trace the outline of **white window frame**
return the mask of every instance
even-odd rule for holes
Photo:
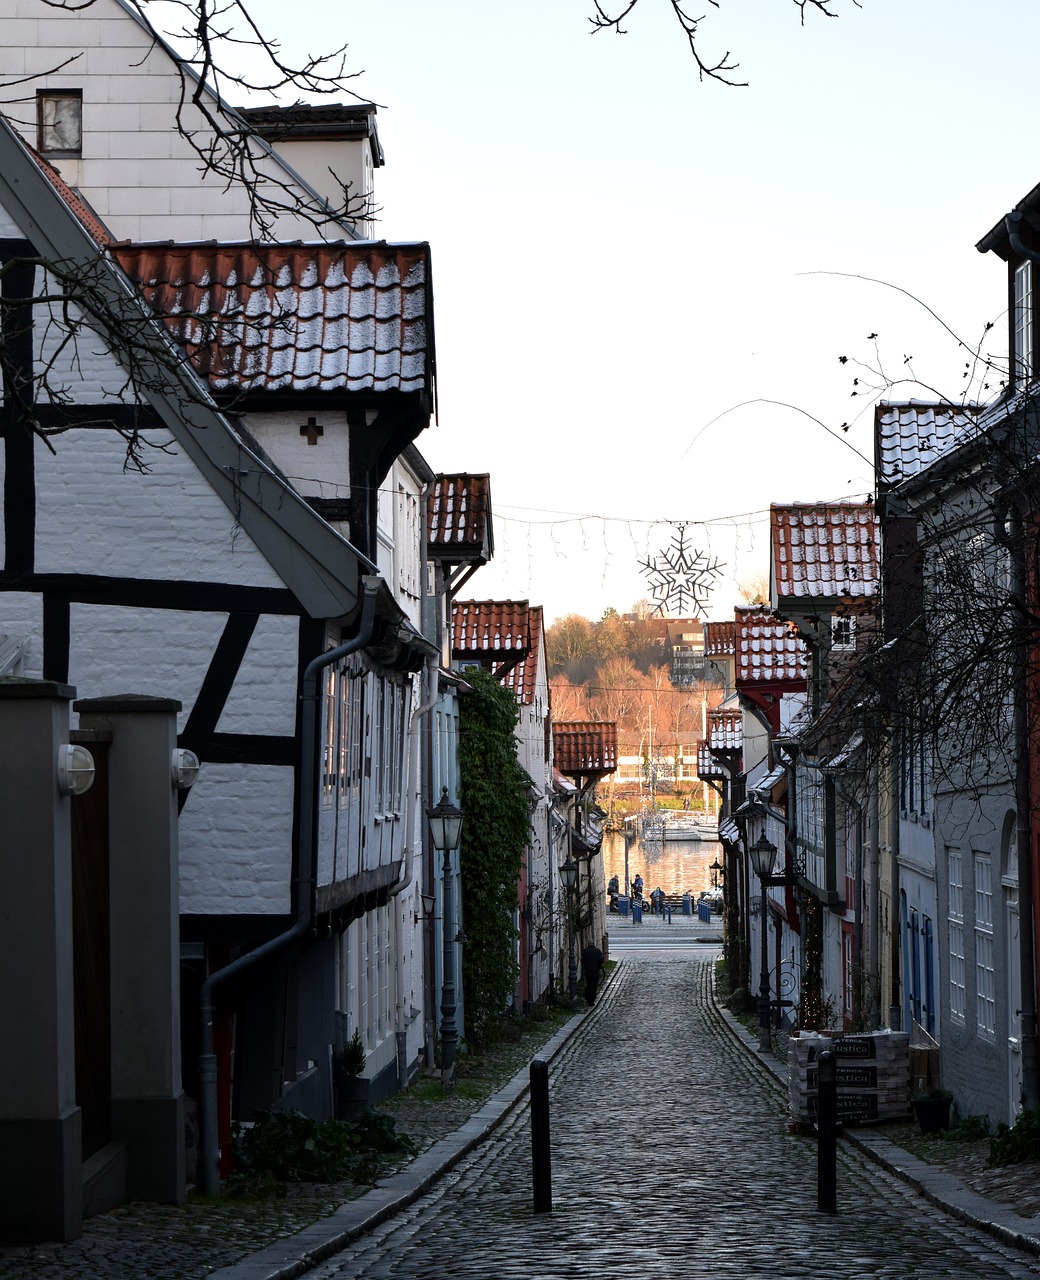
[[[77,89],[37,90],[37,150],[43,155],[60,158],[76,158],[82,156],[83,126],[83,99],[82,90]]]
[[[974,857],[975,943],[976,997],[976,1022],[978,1036],[990,1040],[995,1039],[996,1029],[994,941],[993,926],[992,862],[989,855],[975,853]]]
[[[947,849],[948,914],[949,996],[951,1018],[962,1026],[966,1021],[966,994],[963,905],[963,869],[962,856],[959,850]]]
[[[831,621],[831,647],[833,652],[854,652],[857,646],[856,625],[856,619],[854,615],[835,615]]]
[[[1014,276],[1013,353],[1014,359],[1013,375],[1016,381],[1027,381],[1032,378],[1034,370],[1033,343],[1032,262],[1027,259],[1015,267]]]

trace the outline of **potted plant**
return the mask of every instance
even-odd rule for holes
[[[355,1028],[353,1035],[342,1047],[333,1051],[333,1070],[336,1100],[336,1118],[343,1120],[354,1119],[369,1103],[369,1081],[362,1076],[366,1062],[366,1055],[359,1029]]]
[[[929,1087],[916,1094],[911,1102],[912,1107],[920,1129],[923,1134],[935,1133],[950,1127],[950,1114],[953,1098],[952,1092],[936,1087]]]

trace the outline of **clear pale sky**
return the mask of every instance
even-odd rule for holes
[[[666,0],[641,0],[625,36],[591,35],[586,0],[530,0],[519,6],[468,0],[252,0],[251,8],[291,55],[347,42],[358,93],[380,104],[378,123],[387,163],[376,175],[383,237],[432,243],[439,375],[439,422],[417,442],[436,469],[491,472],[497,558],[470,583],[473,595],[542,603],[550,620],[573,610],[596,618],[610,605],[623,611],[647,591],[637,563],[669,544],[673,521],[690,521],[687,540],[727,563],[707,616],[732,618],[736,581],[767,572],[768,503],[863,498],[872,491],[871,467],[847,445],[872,458],[872,398],[852,395],[853,359],[879,356],[892,379],[908,368],[943,396],[961,397],[966,353],[916,302],[855,275],[885,280],[922,298],[971,347],[994,320],[983,349],[1000,354],[1006,347],[1004,264],[975,252],[974,243],[1040,180],[1040,156],[1034,155],[1040,4],[1029,0],[838,0],[836,21],[808,13],[804,28],[789,0],[727,0],[702,23],[705,50],[732,48],[750,88],[700,83]],[[904,384],[894,394],[931,394]],[[794,409],[742,401],[787,401]],[[839,432],[837,441],[805,413]]]

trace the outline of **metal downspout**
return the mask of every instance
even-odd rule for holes
[[[853,1020],[855,1029],[860,1030],[864,1028],[863,1011],[863,991],[865,967],[863,963],[863,871],[864,859],[863,850],[864,820],[862,803],[851,796],[844,788],[836,784],[837,792],[844,802],[853,808],[856,814],[855,829],[856,850],[855,855],[856,899],[854,906],[854,975],[858,970],[858,976],[853,984]]]
[[[318,679],[322,670],[368,644],[374,628],[377,593],[382,580],[372,574],[363,577],[364,591],[358,631],[352,639],[318,656],[306,667],[301,684],[301,739],[299,856],[296,902],[296,919],[290,928],[206,977],[200,994],[201,1045],[199,1058],[200,1094],[200,1186],[203,1195],[218,1198],[220,1193],[219,1146],[217,1127],[217,1061],[214,1049],[213,1010],[215,987],[305,939],[314,925],[316,892],[317,832],[313,809],[318,743]]]
[[[894,735],[893,740],[894,749],[890,763],[890,848],[889,853],[891,896],[889,926],[890,944],[890,993],[889,1026],[896,1030],[902,1029],[901,958],[901,932],[902,926],[899,867],[900,835],[899,831],[900,787],[898,760],[899,744],[898,737]]]
[[[872,993],[872,1002],[875,1006],[874,1023],[880,1025],[880,1010],[877,1006],[877,999],[880,989],[880,887],[879,882],[880,862],[879,851],[880,829],[879,799],[876,773],[873,782],[869,787],[869,801],[867,823],[867,837],[870,849],[869,951],[871,965]]]
[[[422,720],[436,705],[439,695],[439,653],[428,655],[427,668],[429,698],[411,714],[409,729],[409,778],[419,777],[420,752],[419,747],[419,731]],[[398,1087],[401,1091],[407,1087],[407,1030],[404,1020],[404,974],[401,962],[400,936],[397,937],[395,991],[396,1015],[396,1050],[398,1074]],[[417,840],[421,844],[421,831],[416,831],[416,806],[409,802],[408,809],[409,830],[406,835],[405,858],[399,878],[389,891],[388,900],[393,901],[412,883],[414,855]],[[395,913],[395,929],[400,929],[400,912]],[[420,784],[419,803],[422,808],[423,790]]]
[[[1040,1105],[1040,1047],[1038,1037],[1034,905],[1034,869],[1030,815],[1031,791],[1029,766],[1028,685],[1028,660],[1025,638],[1014,647],[1014,720],[1016,835],[1018,854],[1019,898],[1019,957],[1021,992],[1021,1035],[1023,1107],[1028,1110]],[[1018,503],[1012,500],[1007,508],[999,507],[994,522],[994,539],[1008,550],[1011,569],[1010,595],[1021,618],[1026,618],[1025,551],[1024,547],[1025,523]],[[1004,522],[1009,510],[1013,528],[1009,535]]]

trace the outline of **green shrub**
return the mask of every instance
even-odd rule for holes
[[[987,1163],[991,1167],[1000,1167],[1016,1163],[1040,1160],[1040,1107],[1022,1112],[1012,1127],[1002,1122],[998,1125],[996,1134],[990,1139],[990,1151]]]
[[[984,1115],[969,1115],[961,1119],[958,1125],[947,1130],[940,1130],[935,1136],[941,1140],[945,1141],[969,1143],[981,1140],[990,1136],[989,1119]]]
[[[415,1152],[415,1144],[405,1135],[396,1133],[394,1119],[384,1114],[368,1110],[351,1123],[335,1120],[317,1121],[293,1110],[260,1114],[252,1126],[235,1126],[234,1151],[239,1178],[255,1186],[283,1182],[306,1182],[325,1183],[343,1181],[365,1183],[373,1181],[385,1156]]]

